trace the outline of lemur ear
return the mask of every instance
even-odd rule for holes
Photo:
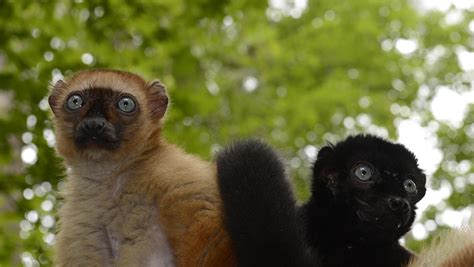
[[[314,162],[313,171],[314,175],[318,174],[321,170],[320,170],[322,166],[327,165],[322,162],[326,162],[334,153],[334,149],[332,145],[327,145],[329,146],[325,146],[319,150],[318,155],[316,158],[316,161]]]
[[[322,166],[326,166],[327,165],[326,162],[332,155],[334,153],[334,149],[332,145],[328,145],[321,148],[317,155],[316,161],[314,162],[313,169],[313,177],[318,177],[320,173],[322,170]]]
[[[330,145],[322,147],[318,153],[317,158],[317,160],[321,160],[328,157],[334,153],[334,149],[332,145]]]
[[[59,107],[60,109],[59,97],[61,94],[66,88],[66,83],[62,80],[58,80],[52,87],[51,92],[48,98],[48,102],[51,108],[56,117]]]
[[[151,113],[153,117],[157,117],[161,119],[164,115],[167,109],[168,103],[168,97],[166,94],[166,90],[163,84],[162,84],[158,81],[154,81],[148,86],[149,94],[150,92],[149,101],[149,108]]]
[[[313,186],[327,186],[332,190],[337,188],[337,173],[331,170],[331,166],[330,162],[333,155],[335,151],[332,145],[328,145],[321,148],[318,153],[317,158],[313,166]]]

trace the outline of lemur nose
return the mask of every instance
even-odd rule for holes
[[[409,208],[409,203],[405,199],[397,197],[393,197],[389,199],[389,207],[394,211],[407,211]]]
[[[105,119],[103,118],[86,118],[83,122],[83,127],[88,134],[93,135],[99,134],[104,130],[106,123]]]

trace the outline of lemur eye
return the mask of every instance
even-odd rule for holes
[[[134,111],[136,105],[134,100],[130,97],[122,97],[118,102],[118,108],[122,111],[126,113],[130,113]]]
[[[78,110],[79,109],[83,106],[84,102],[82,97],[81,96],[77,94],[73,94],[67,99],[66,106],[69,110],[74,111]]]
[[[366,163],[359,163],[353,170],[354,175],[360,180],[363,181],[367,181],[371,179],[373,172],[373,168],[370,164]]]
[[[408,179],[403,182],[404,189],[410,194],[416,194],[417,192],[417,190],[416,185],[414,181],[410,179]]]

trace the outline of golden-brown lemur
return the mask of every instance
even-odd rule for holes
[[[474,213],[472,213],[470,222],[465,224],[460,228],[453,228],[438,237],[428,246],[422,249],[418,257],[414,259],[407,267],[474,267]]]
[[[126,72],[107,70],[92,70],[77,73],[66,81],[58,81],[53,87],[49,100],[54,116],[58,154],[63,158],[67,168],[67,176],[63,192],[64,204],[59,212],[59,230],[55,247],[55,265],[63,266],[234,266],[234,257],[229,238],[223,227],[221,215],[221,203],[217,188],[215,164],[203,161],[166,142],[161,136],[162,120],[167,108],[168,100],[164,86],[157,81],[148,83],[137,75]]]

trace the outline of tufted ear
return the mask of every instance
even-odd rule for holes
[[[61,94],[65,91],[66,87],[66,83],[62,80],[58,80],[52,87],[51,92],[48,98],[48,102],[55,116],[57,116],[60,107],[59,98]]]
[[[166,90],[164,86],[158,81],[154,81],[148,86],[149,96],[149,108],[153,117],[157,117],[160,119],[163,117],[167,109],[168,103],[168,97],[166,94]]]
[[[331,188],[331,190],[336,189],[337,185],[337,173],[333,172],[330,164],[332,159],[335,152],[333,145],[329,144],[329,145],[322,147],[318,153],[317,158],[313,165],[313,187],[317,187],[324,186]]]
[[[329,145],[322,147],[318,153],[317,158],[317,160],[322,160],[330,156],[334,153],[334,150],[333,145],[329,144]]]

